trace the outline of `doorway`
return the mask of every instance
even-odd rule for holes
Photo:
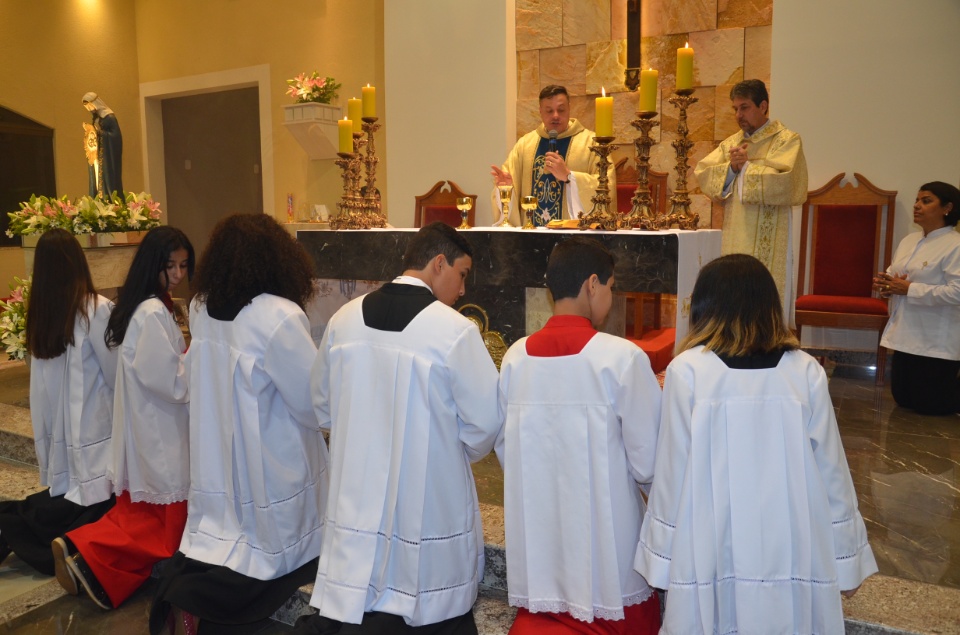
[[[204,250],[212,230],[220,219],[234,213],[263,213],[263,186],[261,176],[261,152],[259,98],[257,87],[251,87],[162,99],[163,149],[167,216],[169,224],[183,230],[191,241],[198,255]]]

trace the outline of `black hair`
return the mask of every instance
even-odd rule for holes
[[[75,237],[64,229],[55,228],[47,231],[39,239],[35,252],[32,283],[26,314],[26,346],[31,356],[40,359],[53,359],[64,353],[68,346],[74,345],[74,331],[78,315],[85,328],[89,328],[88,302],[91,296],[96,294],[87,262],[80,246]]]
[[[172,253],[180,249],[186,250],[188,255],[188,279],[192,279],[195,266],[195,256],[193,246],[182,230],[168,226],[160,226],[152,229],[145,235],[135,254],[125,281],[119,292],[115,307],[111,313],[104,335],[105,342],[110,347],[119,347],[122,343],[129,323],[136,309],[143,301],[153,297],[160,297],[166,290],[167,285],[161,286],[160,275],[166,276],[166,267]]]
[[[735,98],[750,99],[758,108],[764,100],[769,104],[769,98],[766,86],[761,80],[755,79],[741,81],[732,87],[730,94],[731,101]]]
[[[301,245],[269,215],[259,214],[235,214],[222,219],[213,230],[198,267],[197,301],[207,304],[208,312],[215,314],[243,307],[256,297],[264,293],[287,299],[304,308],[314,289],[312,281],[313,264]]]
[[[438,255],[444,255],[448,263],[452,265],[456,259],[465,255],[473,257],[473,249],[465,237],[449,225],[439,222],[433,222],[421,228],[410,241],[405,252],[402,263],[402,270],[423,270]]]
[[[944,226],[956,226],[960,218],[960,191],[957,187],[945,182],[936,181],[921,185],[918,191],[928,191],[939,199],[941,206],[945,207],[948,203],[952,203],[952,209],[944,217]]]
[[[580,293],[583,283],[596,273],[601,284],[606,284],[613,274],[615,266],[615,259],[612,253],[594,239],[582,237],[573,237],[555,245],[549,257],[546,274],[546,282],[555,302],[565,298],[576,298]]]
[[[695,284],[691,299],[690,332],[680,347],[682,351],[701,344],[718,355],[737,357],[799,348],[799,344],[784,321],[781,299],[773,277],[765,266],[753,256],[744,254],[730,254],[711,261],[701,269]]]

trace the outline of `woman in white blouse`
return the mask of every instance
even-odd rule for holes
[[[880,341],[882,345],[894,350],[891,366],[891,389],[896,402],[921,414],[942,415],[960,412],[960,234],[954,229],[960,219],[960,189],[940,181],[925,184],[920,187],[913,209],[913,219],[922,231],[909,234],[900,242],[889,268],[874,278],[874,289],[883,297],[890,298],[890,319]]]

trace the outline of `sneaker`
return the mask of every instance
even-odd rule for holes
[[[195,616],[175,606],[171,606],[170,619],[172,623],[171,632],[175,635],[196,635],[197,631],[197,620]]]
[[[100,583],[98,581],[80,553],[77,553],[66,559],[67,566],[77,581],[79,581],[90,598],[101,608],[105,610],[109,610],[113,609],[112,602]]]
[[[79,591],[77,581],[69,567],[67,565],[66,561],[71,555],[66,541],[61,537],[57,537],[52,541],[51,546],[53,555],[56,579],[66,592],[74,596],[78,595]]]

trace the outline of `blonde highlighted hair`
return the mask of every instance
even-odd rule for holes
[[[678,346],[681,351],[700,345],[721,356],[738,357],[799,348],[799,342],[784,321],[781,301],[774,280],[765,266],[753,256],[742,254],[732,254],[713,260],[702,268],[695,284],[691,300],[690,332]]]

